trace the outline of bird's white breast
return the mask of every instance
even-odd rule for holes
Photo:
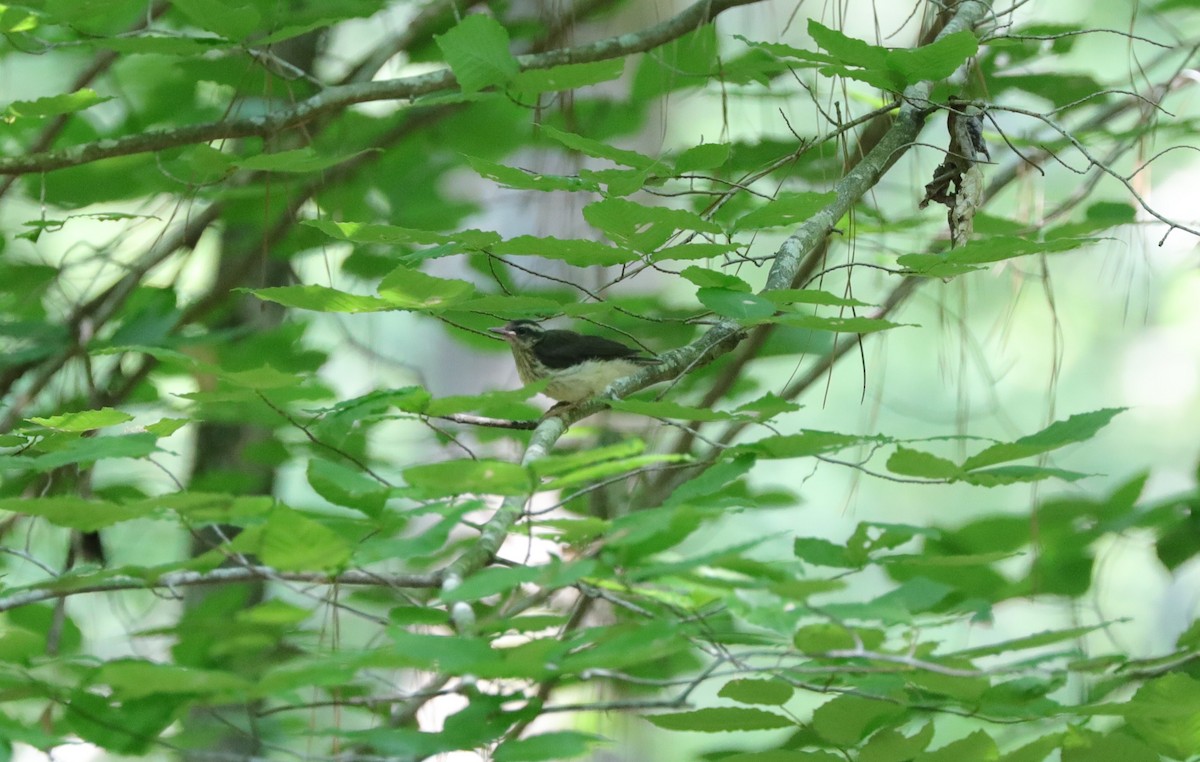
[[[565,402],[574,402],[591,397],[601,392],[616,380],[632,374],[643,366],[631,361],[609,359],[601,361],[589,360],[566,369],[549,371],[550,381],[544,392],[548,397]]]

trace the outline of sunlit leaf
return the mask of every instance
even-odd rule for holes
[[[46,417],[34,417],[29,419],[32,423],[52,429],[69,432],[79,432],[102,428],[127,422],[133,419],[132,415],[110,408],[97,409]]]

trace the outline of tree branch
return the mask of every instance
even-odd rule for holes
[[[357,103],[392,100],[406,100],[454,88],[458,83],[449,68],[425,74],[375,82],[358,82],[333,86],[288,108],[263,115],[147,132],[120,138],[104,139],[57,150],[0,158],[0,175],[16,175],[54,170],[88,163],[102,159],[156,151],[218,140],[271,135]],[[676,16],[637,33],[620,35],[577,47],[519,56],[517,60],[521,71],[547,68],[565,64],[590,62],[620,57],[653,49],[709,22],[726,9],[755,3],[761,0],[699,0]]]

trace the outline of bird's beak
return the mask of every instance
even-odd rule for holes
[[[506,339],[515,336],[515,332],[505,327],[492,327],[487,329],[488,331],[499,335]]]

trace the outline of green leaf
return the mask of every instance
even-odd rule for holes
[[[31,101],[16,101],[9,103],[5,110],[6,117],[14,118],[37,118],[75,113],[113,98],[100,96],[93,90],[85,88],[70,93],[44,97]]]
[[[678,260],[690,260],[720,257],[730,252],[736,251],[742,247],[738,244],[704,243],[686,243],[656,250],[650,254],[650,261],[655,262]]]
[[[905,716],[905,707],[889,702],[874,700],[852,695],[841,695],[817,708],[812,714],[812,727],[822,737],[833,743],[844,746],[853,746],[875,730],[889,725]]]
[[[1094,239],[1074,238],[1063,238],[1050,241],[1037,241],[1032,239],[1000,236],[991,236],[971,241],[965,245],[941,254],[906,254],[898,257],[897,263],[915,273],[931,277],[951,277],[977,269],[976,265],[981,265],[1034,254],[1046,254],[1072,250],[1092,242]]]
[[[934,735],[934,726],[932,722],[926,722],[913,736],[906,736],[898,730],[886,728],[876,732],[860,750],[857,762],[907,762],[928,747]]]
[[[645,716],[647,720],[656,726],[667,730],[703,732],[707,733],[795,728],[795,721],[785,716],[759,709],[727,707],[701,709],[693,711]]]
[[[448,615],[445,609],[428,606],[398,606],[391,609],[388,613],[388,619],[392,624],[404,626],[419,625],[440,626],[448,623]]]
[[[871,305],[859,300],[840,296],[824,291],[813,289],[782,289],[765,292],[761,295],[776,304],[810,304],[828,306],[859,307]]]
[[[955,651],[953,656],[972,659],[1038,648],[1066,641],[1077,641],[1095,631],[1110,626],[1107,622],[1096,625],[1091,625],[1039,632],[1032,635],[1011,639],[988,645]]]
[[[783,313],[774,316],[767,322],[771,322],[810,330],[846,333],[866,334],[908,325],[895,323],[883,319],[863,317],[823,317],[819,316],[793,313]]]
[[[803,537],[793,539],[793,552],[796,557],[810,564],[832,567],[847,568],[860,568],[863,564],[850,558],[845,547],[821,538]]]
[[[788,458],[803,457],[834,452],[869,442],[886,443],[890,439],[882,436],[867,437],[814,430],[805,430],[798,434],[769,436],[751,443],[738,445],[730,450],[737,453],[748,453],[767,458]]]
[[[491,567],[483,569],[466,578],[458,587],[443,591],[442,599],[447,602],[478,600],[489,596],[507,592],[520,585],[531,582],[545,576],[545,569],[537,566],[515,566],[511,567]]]
[[[925,752],[916,757],[917,762],[960,762],[964,760],[969,760],[981,762],[990,762],[999,758],[999,750],[995,741],[986,732],[978,730],[965,737],[934,750]]]
[[[286,307],[324,312],[346,313],[375,312],[396,309],[395,305],[388,301],[376,297],[349,293],[324,286],[313,284],[263,288],[248,290],[257,298],[280,304]]]
[[[633,80],[632,96],[635,103],[645,103],[671,92],[684,88],[700,87],[709,83],[714,73],[720,71],[722,63],[718,55],[720,46],[717,37],[716,24],[706,23],[689,33],[655,48],[652,55],[642,56]]]
[[[180,429],[193,422],[185,418],[164,418],[154,423],[144,426],[145,430],[160,438],[168,437]]]
[[[440,245],[455,244],[471,250],[478,250],[499,242],[502,237],[496,232],[467,229],[449,233],[443,233],[383,224],[352,222],[335,222],[327,220],[304,220],[303,224],[317,229],[334,238],[358,243],[379,244],[403,244]]]
[[[830,751],[816,750],[807,750],[803,751],[780,748],[760,751],[737,753],[727,756],[722,756],[719,762],[845,762],[845,757]]]
[[[412,486],[422,488],[431,496],[446,496],[473,493],[503,495],[527,495],[533,491],[533,483],[530,472],[518,464],[497,460],[458,460],[411,467],[403,471],[405,481]]]
[[[435,35],[435,40],[464,93],[475,93],[487,87],[505,84],[514,78],[519,72],[519,64],[509,49],[510,42],[507,30],[492,16],[484,14],[471,14],[443,35]]]
[[[249,170],[283,173],[302,173],[319,172],[364,154],[362,151],[350,154],[330,156],[319,155],[312,146],[298,149],[268,153],[232,160],[232,165]]]
[[[1059,732],[1040,737],[1006,754],[1002,758],[1003,762],[1044,762],[1051,753],[1060,748],[1065,734]],[[1120,756],[1113,762],[1137,762],[1135,756]]]
[[[34,498],[10,498],[0,499],[0,511],[41,517],[55,525],[87,532],[94,531],[120,522],[152,515],[155,508],[144,504],[123,505],[105,501],[90,500],[68,495]]]
[[[389,635],[394,644],[390,652],[396,656],[397,665],[405,665],[455,674],[478,670],[480,666],[498,662],[501,657],[499,651],[492,649],[485,640],[465,636],[413,633],[394,627],[389,629]]]
[[[774,679],[769,680],[757,679],[737,679],[727,682],[718,692],[718,696],[744,704],[771,705],[781,706],[791,699],[794,692],[793,687],[785,681]]]
[[[599,241],[574,239],[543,238],[530,235],[524,235],[498,243],[491,247],[491,251],[498,255],[522,255],[537,256],[564,261],[578,267],[615,265],[635,261],[640,258],[639,254],[627,248],[614,247]]]
[[[1089,474],[1047,467],[1016,465],[1010,465],[963,473],[961,481],[980,486],[991,487],[1040,481],[1053,478],[1073,482],[1093,475]]]
[[[557,731],[506,741],[501,744],[492,755],[493,762],[550,762],[575,758],[588,754],[597,743],[604,740],[601,736],[575,731]]]
[[[349,543],[340,535],[322,524],[288,508],[276,507],[269,516],[262,532],[259,554],[265,564],[284,571],[333,570],[341,568],[351,557],[352,549]]]
[[[503,186],[514,189],[544,191],[600,191],[599,183],[576,177],[553,175],[531,172],[466,155],[465,159],[480,176],[491,180]]]
[[[799,225],[836,199],[836,193],[793,192],[780,194],[760,207],[744,214],[735,222],[734,231],[753,230],[773,227]]]
[[[956,32],[921,48],[891,50],[869,44],[822,25],[814,20],[809,20],[808,31],[813,40],[835,60],[846,66],[825,66],[820,70],[825,75],[836,74],[859,80],[880,88],[897,92],[918,81],[945,79],[977,52],[978,44],[975,35],[969,31]],[[806,51],[799,51],[776,45],[768,47],[775,53],[815,61],[830,60]]]
[[[1071,415],[1066,421],[1057,421],[1041,431],[1021,438],[1013,442],[993,445],[966,460],[962,466],[964,470],[971,471],[991,465],[1038,455],[1058,449],[1067,445],[1087,441],[1126,408],[1109,408],[1082,414]]]
[[[1102,201],[1087,206],[1084,220],[1065,224],[1045,231],[1045,238],[1050,239],[1088,235],[1122,225],[1136,223],[1136,209],[1128,202],[1108,202]]]
[[[34,417],[27,420],[33,423],[48,428],[66,432],[80,432],[112,426],[132,420],[133,416],[111,408],[101,408],[103,409],[76,412],[47,417]]]
[[[833,651],[856,648],[860,643],[864,649],[875,649],[881,645],[884,637],[882,631],[862,628],[853,628],[830,622],[802,626],[793,635],[792,642],[796,649],[803,653],[817,655]]]
[[[963,472],[960,466],[951,461],[926,452],[899,446],[888,460],[886,466],[892,473],[907,476],[930,479],[954,479],[960,477]]]
[[[647,170],[661,163],[657,160],[634,151],[616,148],[604,142],[556,129],[550,125],[542,124],[538,129],[540,134],[557,142],[570,149],[592,157],[605,159],[615,163],[641,170]]]
[[[675,174],[683,174],[703,170],[715,169],[725,164],[731,153],[732,145],[724,143],[715,144],[701,144],[688,149],[681,153],[675,160]]]
[[[66,707],[65,720],[69,729],[83,739],[116,754],[142,754],[156,745],[159,734],[174,722],[186,701],[185,697],[156,696],[119,702],[80,689],[70,696]]]
[[[756,294],[734,291],[723,288],[704,287],[697,290],[697,298],[703,305],[717,314],[743,322],[751,323],[764,320],[774,315],[778,308],[767,299]]]
[[[936,607],[955,592],[954,587],[923,577],[915,577],[905,581],[898,587],[877,597],[866,605],[873,608],[891,609],[898,613],[883,615],[896,621],[910,621],[912,615],[923,613]]]
[[[468,299],[475,291],[474,285],[466,281],[440,278],[403,266],[398,266],[383,278],[378,288],[379,294],[390,303],[402,309],[437,309]]]
[[[768,420],[784,413],[798,411],[802,406],[781,398],[773,393],[769,392],[762,397],[737,407],[734,412],[741,413],[750,413],[760,420]]]
[[[531,69],[518,73],[510,84],[510,88],[516,91],[540,93],[570,90],[613,80],[621,76],[624,72],[625,58],[613,58],[605,60],[585,63],[560,65],[544,69]]]
[[[698,266],[689,266],[682,271],[680,275],[694,284],[700,287],[720,288],[732,291],[748,293],[752,291],[751,285],[737,276]]]
[[[147,513],[154,510],[172,511],[189,523],[243,523],[247,519],[265,516],[275,507],[274,499],[268,496],[250,496],[236,497],[232,495],[197,492],[181,492],[173,494],[158,496],[130,505]]]
[[[370,516],[379,516],[383,509],[388,496],[387,488],[360,471],[341,464],[318,458],[313,458],[308,462],[307,476],[310,486],[322,497],[331,503],[361,511]]]
[[[558,477],[544,484],[543,488],[549,490],[558,490],[604,479],[618,474],[636,471],[654,465],[665,463],[681,463],[691,461],[691,456],[685,454],[656,453],[606,461],[579,468],[571,472]]]
[[[221,378],[236,386],[256,390],[292,388],[299,386],[300,380],[297,376],[279,370],[269,365],[265,364],[251,370],[227,372],[220,373]]]
[[[910,49],[903,48],[887,51],[887,65],[890,70],[899,74],[905,85],[924,80],[941,80],[949,77],[961,66],[978,51],[978,42],[975,32],[964,30],[943,37],[930,44]]]
[[[719,411],[708,408],[703,408],[688,406],[668,401],[658,400],[622,399],[612,401],[609,406],[613,409],[634,414],[662,418],[669,418],[696,421],[708,421],[750,419],[749,415],[739,415],[733,412]]]
[[[826,27],[813,19],[809,19],[807,27],[808,34],[819,47],[826,51],[838,61],[857,66],[880,69],[886,68],[887,60],[887,49],[848,36],[839,31]]]
[[[717,493],[726,485],[736,480],[750,471],[754,467],[755,459],[752,455],[741,454],[729,460],[723,461],[711,466],[698,475],[685,482],[673,491],[663,504],[665,507],[689,504],[694,501],[703,502]]]
[[[1104,734],[1083,728],[1073,728],[1071,732],[1065,735],[1060,745],[1062,751],[1061,762],[1163,762],[1163,757],[1123,729]],[[1031,762],[1044,762],[1044,755]]]
[[[717,224],[687,210],[656,206],[646,206],[623,199],[611,197],[588,205],[583,210],[584,217],[590,224],[604,232],[614,242],[641,251],[649,251],[663,244],[678,230],[718,233],[722,230]]]
[[[311,616],[312,612],[301,607],[292,605],[277,599],[272,599],[250,607],[236,614],[236,621],[240,623],[259,624],[271,626],[281,625],[290,627],[299,624]]]
[[[1089,709],[1094,714],[1115,714],[1124,716],[1131,729],[1157,751],[1177,759],[1188,759],[1200,745],[1200,681],[1186,674],[1175,672],[1147,681],[1127,703],[1099,705]]]
[[[173,6],[179,9],[191,22],[204,29],[211,31],[228,39],[242,41],[258,28],[261,20],[257,10],[249,5],[231,6],[219,0],[172,0]]]
[[[163,694],[234,694],[246,690],[252,683],[245,678],[232,673],[131,659],[106,662],[95,675],[95,682],[111,686],[114,696],[123,702]]]
[[[142,458],[159,450],[156,436],[148,433],[110,436],[82,437],[72,440],[65,446],[34,458],[34,466],[41,470],[47,470],[70,464],[85,464],[112,458]]]
[[[643,454],[645,450],[645,442],[635,437],[629,437],[615,444],[581,449],[571,452],[548,455],[532,463],[530,467],[539,478],[563,475],[603,462],[613,460],[622,460]]]
[[[10,6],[0,9],[0,33],[6,34],[32,31],[38,28],[39,17],[27,10]]]

